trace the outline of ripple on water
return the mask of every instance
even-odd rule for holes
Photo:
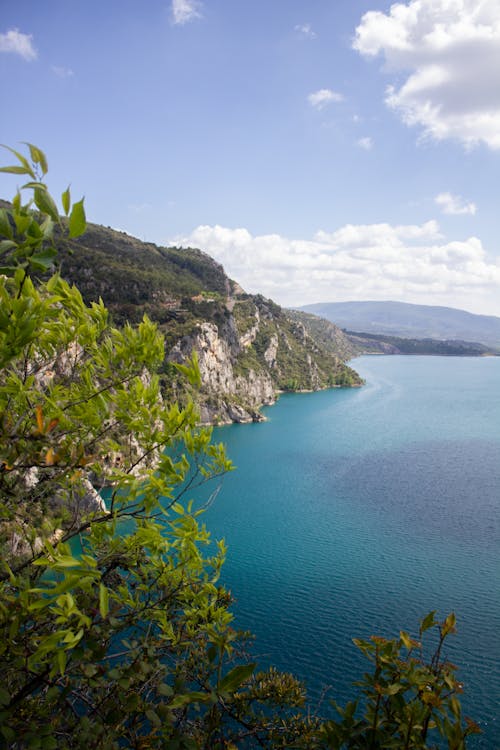
[[[490,361],[383,357],[358,360],[358,368],[368,380],[367,388],[286,397],[268,411],[269,423],[221,429],[216,438],[225,441],[238,470],[228,478],[206,521],[216,537],[225,536],[230,548],[223,576],[237,599],[235,610],[240,625],[256,633],[255,649],[262,663],[272,663],[307,680],[310,694],[317,701],[324,685],[333,685],[336,699],[342,702],[352,697],[351,684],[366,668],[351,639],[377,633],[396,636],[400,628],[415,632],[420,618],[433,608],[442,616],[453,610],[458,614],[458,633],[448,647],[448,657],[459,666],[466,688],[463,700],[465,712],[479,720],[486,732],[469,747],[491,750],[498,745],[495,720],[500,694],[498,567],[500,476],[500,360]]]

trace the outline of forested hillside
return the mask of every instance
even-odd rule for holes
[[[82,238],[62,241],[60,268],[63,277],[78,286],[87,302],[102,298],[117,325],[139,322],[145,313],[159,325],[166,341],[166,353],[163,377],[164,389],[174,389],[176,397],[181,397],[178,379],[170,363],[184,363],[193,350],[197,352],[202,379],[201,391],[198,396],[202,419],[206,423],[259,420],[259,406],[274,403],[276,390],[314,390],[337,385],[360,385],[361,379],[344,361],[354,354],[354,349],[342,332],[333,324],[323,321],[320,329],[309,324],[305,318],[286,310],[260,295],[249,295],[234,281],[227,277],[222,266],[200,250],[162,247],[140,241],[124,233],[105,227],[89,224]]]

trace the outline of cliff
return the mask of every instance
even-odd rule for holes
[[[344,363],[356,351],[339,328],[325,320],[315,325],[310,322],[314,317],[288,311],[260,295],[250,295],[226,275],[222,266],[200,250],[162,247],[140,241],[124,233],[89,223],[87,233],[77,240],[63,242],[60,271],[63,277],[78,286],[87,302],[102,298],[117,324],[138,322],[145,313],[160,326],[166,341],[165,361],[162,376],[164,390],[182,401],[183,393],[173,362],[183,363],[193,350],[197,352],[203,384],[197,398],[203,423],[243,422],[261,419],[260,406],[274,403],[277,391],[316,390],[332,386],[361,384],[360,377]]]

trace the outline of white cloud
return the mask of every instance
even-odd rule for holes
[[[359,147],[363,149],[368,151],[372,149],[373,147],[373,139],[370,137],[363,137],[359,139],[358,138],[357,144]]]
[[[500,149],[500,3],[496,0],[410,0],[406,4],[399,2],[392,5],[389,12],[373,11],[364,14],[356,30],[353,48],[368,58],[381,54],[385,57],[385,72],[400,73],[406,78],[403,82],[387,87],[386,104],[399,113],[406,125],[421,125],[425,136],[440,140],[451,138],[458,140],[470,148],[482,142],[492,149]]]
[[[74,72],[72,69],[62,66],[58,66],[52,65],[51,68],[55,75],[61,78],[69,78],[74,76]]]
[[[460,196],[452,194],[448,192],[439,193],[435,198],[435,203],[440,207],[444,214],[453,215],[474,215],[477,209],[476,204],[472,202],[468,202]]]
[[[172,0],[172,15],[173,23],[177,25],[182,25],[196,19],[201,17],[200,6],[199,0]]]
[[[333,91],[329,89],[321,89],[308,95],[308,102],[316,109],[320,110],[329,104],[336,102],[341,102],[344,98],[342,94]]]
[[[302,24],[299,24],[294,27],[294,30],[303,36],[312,39],[317,37],[316,32],[312,28],[311,23],[306,23]]]
[[[309,240],[290,239],[277,234],[254,236],[245,228],[233,229],[220,226],[199,226],[189,235],[172,238],[172,244],[201,248],[223,264],[227,273],[251,293],[260,292],[287,306],[322,301],[357,299],[392,299],[425,304],[441,304],[500,315],[500,262],[489,261],[480,239],[473,237],[463,240],[447,240],[441,233],[436,220],[419,225],[392,225],[385,223],[370,225],[346,225],[332,232],[319,231]]]
[[[33,44],[33,36],[30,34],[25,34],[16,29],[12,29],[4,33],[0,33],[0,52],[12,53],[17,54],[24,58],[25,60],[30,61],[37,58],[37,52]]]

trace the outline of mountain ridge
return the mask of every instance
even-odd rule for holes
[[[375,333],[415,339],[453,340],[478,343],[493,347],[500,348],[500,317],[473,313],[455,308],[443,306],[419,305],[411,303],[392,301],[348,301],[350,302],[314,303],[296,309],[325,317],[329,321],[335,320],[337,326],[354,332]]]

